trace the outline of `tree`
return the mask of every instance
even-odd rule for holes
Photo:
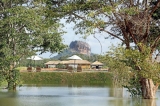
[[[17,75],[15,71],[18,62],[20,62],[21,58],[25,58],[34,54],[37,52],[45,53],[44,52],[48,51],[52,52],[52,53],[61,51],[62,49],[66,47],[62,42],[62,40],[61,36],[64,32],[61,29],[62,26],[60,25],[59,20],[56,16],[57,13],[51,13],[55,15],[51,17],[50,16],[50,15],[48,7],[45,2],[42,2],[38,0],[34,1],[28,0],[1,0],[0,3],[0,40],[1,38],[0,47],[0,69],[6,78],[8,82],[8,88],[12,90],[16,88],[17,82]]]
[[[112,47],[110,51],[104,56],[101,57],[101,61],[102,61],[108,65],[109,69],[109,70],[113,75],[113,80],[116,84],[116,82],[122,86],[128,89],[128,90],[131,94],[131,96],[139,96],[137,97],[144,95],[143,91],[141,90],[142,88],[146,90],[147,90],[148,86],[142,81],[140,80],[146,80],[140,78],[147,78],[147,80],[151,80],[151,79],[155,82],[153,83],[157,83],[160,81],[159,78],[160,68],[159,63],[150,61],[149,57],[150,53],[149,47],[144,48],[144,49],[146,52],[142,54],[137,50],[131,49],[127,49],[121,46],[117,46],[119,47]],[[157,88],[152,91],[155,93]],[[141,70],[138,69],[141,68]],[[152,82],[151,84],[153,84]],[[152,95],[154,95],[153,93]]]
[[[106,67],[109,67],[108,71],[112,73],[113,85],[115,86],[122,87],[122,86],[127,84],[129,79],[130,79],[131,74],[130,76],[130,74],[131,68],[126,65],[123,61],[125,57],[124,56],[123,51],[124,53],[124,48],[120,46],[116,47],[112,46],[111,47],[110,51],[109,51],[104,55],[99,56],[99,61],[100,61],[105,64],[108,66]]]
[[[73,0],[75,1],[69,0],[67,1],[61,0],[58,2],[54,1],[53,5],[52,11],[57,11],[67,19],[67,22],[75,22],[75,27],[76,33],[86,34],[86,36],[93,34],[97,32],[99,33],[102,32],[106,32],[106,36],[108,37],[119,39],[128,50],[132,50],[133,51],[129,53],[135,52],[139,55],[148,54],[149,52],[149,55],[145,56],[144,63],[149,64],[153,64],[152,59],[152,55],[155,50],[159,47],[160,36],[159,31],[158,20],[153,16],[156,16],[156,11],[157,13],[160,6],[160,0],[151,0],[153,1],[145,0]],[[155,98],[155,93],[159,85],[157,81],[156,81],[150,77],[141,76],[141,74],[136,74],[138,79],[141,83],[142,89],[142,94],[143,98],[148,99]],[[132,57],[131,59],[133,65],[134,64],[135,68],[133,69],[139,73],[143,72],[143,65],[139,65]],[[152,71],[149,67],[147,71]],[[145,48],[149,47],[149,49]],[[153,29],[155,30],[150,30]]]

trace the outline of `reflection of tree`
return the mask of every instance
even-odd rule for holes
[[[136,98],[132,98],[131,100],[132,106],[158,106],[156,104],[156,100],[154,99],[146,99]]]
[[[114,87],[112,88],[111,88],[109,92],[109,96],[114,97],[118,98],[116,97],[120,98],[123,98],[123,88]]]
[[[112,99],[108,101],[108,106],[158,106],[156,104],[156,100],[154,99],[145,99],[135,98],[137,99],[129,98],[131,99],[127,98],[120,98],[122,99],[118,98],[114,98],[116,99]]]
[[[146,99],[136,98],[132,98],[130,97],[128,92],[123,88],[113,87],[111,87],[109,91],[109,97],[113,97],[114,98],[108,101],[108,106],[157,106],[156,103],[156,99]]]
[[[156,100],[154,99],[142,99],[142,104],[139,106],[158,106],[156,104]]]

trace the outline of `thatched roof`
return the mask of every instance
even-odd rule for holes
[[[50,61],[44,64],[46,64],[47,65],[54,64],[58,64],[62,61]]]
[[[73,63],[78,64],[91,64],[89,61],[85,60],[70,60],[69,59],[68,64],[75,64]]]
[[[71,60],[67,61],[50,61],[44,64],[46,65],[50,65],[55,64],[53,65],[62,64],[91,64],[89,61],[85,60]]]
[[[68,64],[68,61],[60,61],[60,64]]]
[[[91,64],[92,65],[103,65],[103,63],[96,61]]]

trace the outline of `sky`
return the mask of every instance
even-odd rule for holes
[[[72,23],[68,24],[65,24],[65,27],[62,29],[67,32],[62,36],[63,40],[63,43],[67,45],[68,45],[73,41],[77,40],[85,42],[89,44],[91,48],[91,52],[97,54],[104,54],[108,51],[110,46],[112,45],[116,45],[115,46],[119,44],[120,42],[119,40],[115,39],[106,39],[104,38],[108,35],[105,33],[96,33],[95,35],[97,39],[94,38],[94,35],[91,35],[86,38],[88,39],[83,39],[83,37],[82,39],[83,35],[76,35],[74,29],[73,31],[74,24]],[[58,53],[52,54],[48,52],[47,53],[43,53],[43,54],[38,56],[45,58],[50,58],[56,56],[54,55],[58,55],[56,54]],[[102,48],[101,50],[101,46],[102,44]],[[101,43],[98,42],[100,41]]]

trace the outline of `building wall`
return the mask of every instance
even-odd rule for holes
[[[75,64],[70,64],[67,66],[70,66],[74,68],[74,67],[77,68],[77,66],[80,65],[82,69],[90,69],[90,64],[79,64],[77,65],[78,64],[73,65]]]
[[[49,64],[51,65],[46,65],[48,69],[49,68],[55,68],[57,66],[54,64]]]
[[[91,68],[94,69],[100,69],[104,66],[100,65],[92,65]]]
[[[83,64],[81,65],[82,69],[90,69],[90,64]]]

